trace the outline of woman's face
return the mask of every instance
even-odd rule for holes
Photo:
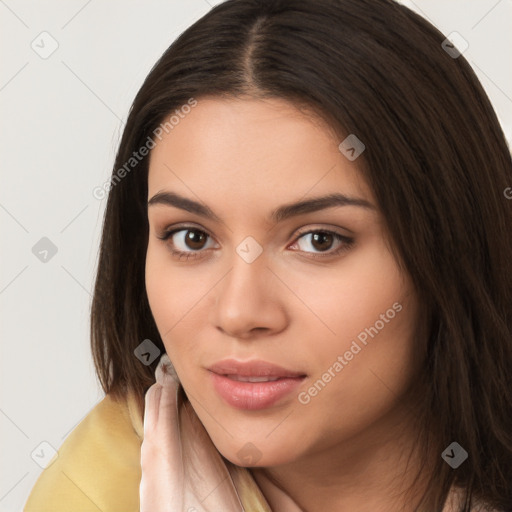
[[[282,100],[202,99],[163,136],[151,153],[148,183],[148,201],[158,195],[147,208],[150,230],[146,264],[146,284],[150,306],[166,349],[192,405],[220,453],[232,462],[244,466],[272,466],[293,462],[319,452],[329,450],[372,429],[397,408],[419,365],[413,334],[417,319],[417,301],[409,277],[401,273],[386,243],[383,220],[373,196],[358,170],[358,159],[351,161],[339,148],[340,141],[328,127]],[[262,360],[307,377],[266,383],[238,383],[227,377],[218,377],[208,368],[227,357],[240,361]],[[343,202],[310,201],[335,194],[349,198]],[[286,391],[277,400],[269,388],[282,387]],[[226,385],[225,395],[219,392],[213,382]],[[174,230],[166,241],[159,238]],[[304,207],[289,207],[305,201]]]

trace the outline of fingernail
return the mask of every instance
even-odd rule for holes
[[[156,369],[155,375],[156,377],[156,381],[163,385],[166,383],[172,382],[178,384],[180,383],[179,378],[167,354],[163,354]]]

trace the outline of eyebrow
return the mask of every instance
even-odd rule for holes
[[[313,198],[301,201],[285,204],[272,211],[268,219],[275,224],[295,216],[318,211],[329,208],[347,206],[355,206],[367,209],[375,210],[375,206],[367,200],[360,198],[352,197],[339,193],[335,193],[327,195]],[[148,201],[148,206],[161,205],[172,206],[209,219],[218,222],[223,222],[209,207],[201,203],[172,192],[163,191],[156,194]]]

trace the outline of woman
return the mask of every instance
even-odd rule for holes
[[[388,0],[230,0],[217,6],[183,33],[154,66],[133,103],[116,159],[105,216],[92,313],[92,347],[98,374],[107,395],[102,418],[133,426],[130,450],[142,440],[139,473],[132,457],[123,464],[103,445],[104,469],[116,461],[118,480],[89,486],[83,493],[101,510],[135,509],[134,483],[140,475],[140,505],[143,512],[208,510],[307,511],[327,510],[449,512],[512,509],[512,336],[511,208],[504,192],[512,183],[512,160],[494,111],[469,65],[438,30],[403,6]],[[88,426],[89,437],[104,431],[98,426]],[[73,442],[85,447],[85,434]]]

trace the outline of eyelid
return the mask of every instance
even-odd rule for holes
[[[178,231],[190,229],[190,230],[195,229],[199,231],[203,232],[209,236],[209,237],[214,238],[209,231],[202,226],[187,222],[182,222],[184,223],[179,223],[170,225],[162,229],[161,231],[157,230],[161,234],[157,234],[157,237],[161,239],[173,233]]]
[[[290,245],[294,245],[305,235],[317,232],[326,232],[335,235],[342,244],[338,249],[322,252],[294,251],[300,253],[305,252],[307,258],[322,258],[335,257],[353,245],[355,240],[352,235],[346,235],[339,232],[340,226],[325,227],[325,225],[308,225],[295,230],[295,235]],[[215,239],[208,230],[199,225],[187,222],[170,225],[164,229],[157,237],[165,243],[172,236],[178,232],[190,230],[196,230],[204,233],[213,240]],[[211,248],[194,251],[182,251],[171,248],[172,255],[186,255],[191,258],[201,257],[201,254],[213,249]]]
[[[338,231],[341,227],[337,226],[330,226],[326,227],[326,225],[315,225],[307,224],[307,226],[293,230],[288,237],[289,238],[294,234],[294,243],[298,237],[317,231],[326,231],[335,233],[345,238],[352,238],[353,231],[347,228],[342,228],[352,234],[347,235]],[[156,236],[161,239],[177,231],[180,231],[184,229],[196,229],[205,233],[211,238],[216,238],[205,228],[197,224],[187,222],[183,222],[166,227],[160,231],[160,234]]]
[[[295,238],[313,232],[319,231],[323,231],[330,232],[338,234],[343,237],[348,238],[352,238],[355,233],[347,228],[341,228],[338,226],[334,226],[323,224],[324,225],[318,224],[309,224],[305,227],[302,227],[294,230]],[[351,234],[345,234],[339,230],[343,229]]]
[[[346,251],[352,248],[355,243],[355,237],[346,235],[339,232],[339,228],[314,227],[310,226],[307,228],[301,229],[295,236],[291,245],[295,245],[299,243],[300,239],[307,235],[321,232],[331,234],[339,243],[337,248],[328,250],[323,252],[297,251],[298,255],[304,258],[309,259],[327,260],[330,258],[336,258],[340,256]]]

